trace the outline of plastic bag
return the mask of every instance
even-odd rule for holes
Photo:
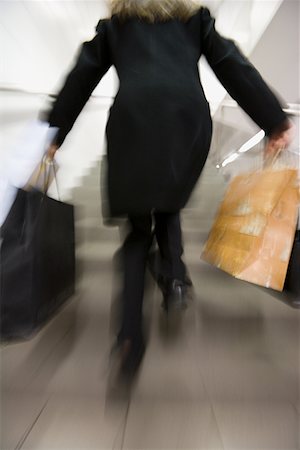
[[[297,226],[299,201],[299,176],[300,172],[299,143],[293,142],[289,150],[284,150],[270,160],[266,160],[264,156],[264,132],[260,131],[250,138],[234,151],[229,152],[224,150],[214,153],[214,162],[219,171],[229,183],[226,193],[203,251],[202,258],[237,278],[280,291],[283,289]]]
[[[253,127],[248,128],[246,132],[241,126],[237,127],[238,120],[244,121],[242,117],[236,117],[237,111],[235,110],[232,118],[228,114],[232,108],[227,108],[225,116],[225,111],[221,112],[220,123],[216,123],[216,129],[210,153],[210,158],[213,163],[226,182],[230,182],[232,178],[247,172],[252,172],[261,170],[266,164],[264,159],[265,135],[264,131],[256,129],[256,133]],[[290,167],[298,170],[298,176],[300,181],[300,116],[294,115],[292,119],[295,127],[295,131],[294,138],[288,149],[284,150],[273,162],[276,168],[283,167]],[[299,208],[297,229],[300,230],[300,208]],[[271,166],[270,161],[267,162]]]

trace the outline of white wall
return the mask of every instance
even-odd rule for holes
[[[250,61],[252,62],[276,94],[283,102],[294,103],[299,103],[300,97],[300,4],[299,0],[283,0],[272,20],[249,56]],[[258,128],[239,107],[233,108],[226,108],[219,108],[215,115],[215,134],[211,151],[210,156],[215,160],[216,153],[226,154],[230,153],[243,144],[245,140],[258,131]],[[299,136],[297,133],[293,146],[299,146]],[[296,125],[300,121],[295,118]]]
[[[261,72],[261,73],[282,97],[289,103],[298,103],[300,100],[300,0],[284,0],[277,12],[274,18],[265,31],[261,40],[260,40],[251,54],[251,60]]]

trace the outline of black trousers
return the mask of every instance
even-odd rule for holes
[[[153,238],[153,221],[155,225],[154,230],[160,253],[162,266],[162,275],[167,279],[176,279],[183,280],[185,276],[185,266],[181,258],[183,253],[182,241],[182,237],[179,213],[166,213],[158,212],[153,215],[129,216],[128,222],[129,228],[129,232],[125,240],[122,248],[123,280],[123,289],[121,301],[121,327],[119,335],[119,340],[140,338],[142,334],[142,314],[145,274],[149,252]]]

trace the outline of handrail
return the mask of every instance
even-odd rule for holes
[[[57,98],[57,93],[54,93],[37,91],[29,89],[16,86],[0,86],[0,93],[3,92],[7,92],[25,94],[42,96],[49,97],[49,99],[53,99]],[[114,96],[109,96],[93,94],[90,96],[93,98],[98,98],[113,100]]]
[[[44,92],[40,92],[32,90],[24,89],[17,86],[0,86],[0,92],[12,92],[44,96],[54,99],[58,96],[56,94]],[[288,108],[283,108],[283,110],[286,114],[297,117],[300,116],[300,104],[294,103],[287,103]],[[231,108],[235,108],[240,107],[235,100],[229,99],[225,99],[219,106],[220,108],[227,107]],[[90,96],[95,99],[113,100],[114,98],[113,96],[109,96],[93,94]]]
[[[287,103],[287,108],[283,108],[283,111],[287,114],[293,116],[300,116],[300,104],[294,103]],[[236,108],[239,107],[239,106],[236,101],[229,99],[225,99],[220,105],[221,108],[226,107],[232,108]]]

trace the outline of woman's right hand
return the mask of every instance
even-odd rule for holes
[[[265,150],[265,156],[269,158],[275,155],[282,150],[288,147],[292,141],[295,135],[295,125],[290,120],[286,120],[282,126],[278,129],[274,130],[269,137]]]

